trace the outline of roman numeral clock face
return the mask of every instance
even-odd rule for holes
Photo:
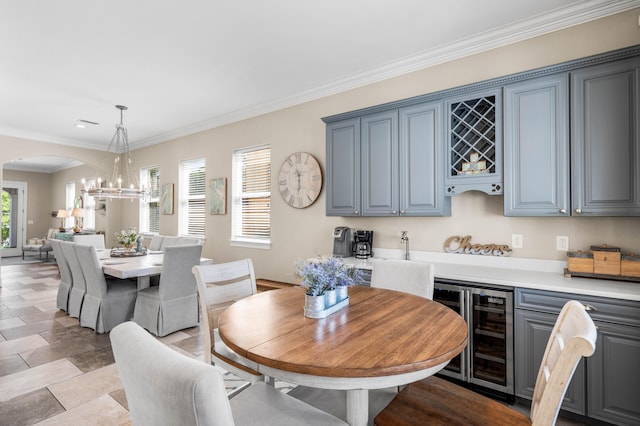
[[[280,192],[284,200],[291,206],[295,208],[304,208],[310,206],[319,196],[322,186],[322,174],[320,166],[316,159],[310,154],[303,152],[296,152],[288,157],[283,163],[280,169],[278,180],[278,184]]]

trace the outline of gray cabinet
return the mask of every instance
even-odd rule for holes
[[[330,216],[360,216],[360,119],[356,118],[330,123],[326,127],[326,157],[327,161],[326,170],[326,214]]]
[[[571,133],[572,215],[626,216],[640,216],[640,58],[635,58],[583,68],[571,73]]]
[[[364,115],[354,119],[327,123],[327,215],[348,216],[441,216],[450,215],[450,199],[445,197],[443,183],[444,146],[442,127],[442,101],[435,101]]]
[[[640,367],[638,363],[640,359],[640,302],[526,289],[516,289],[515,312],[515,395],[530,399],[537,372],[547,340],[560,309],[569,300],[578,300],[589,307],[589,313],[598,329],[595,355],[582,360],[573,377],[562,408],[574,412],[584,414],[591,418],[622,425],[640,424]]]
[[[504,212],[505,216],[568,216],[571,212],[569,193],[569,109],[568,72],[563,74],[544,77],[504,86]]]
[[[498,195],[503,193],[502,128],[502,89],[498,88],[446,99],[445,103],[447,115],[447,143],[446,195],[455,195],[471,190],[479,190],[491,195]]]

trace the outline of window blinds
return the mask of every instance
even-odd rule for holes
[[[205,158],[199,158],[181,162],[181,171],[180,175],[181,185],[180,195],[181,199],[180,204],[180,234],[185,235],[204,236],[205,232],[205,214],[206,210],[205,197],[206,191]]]

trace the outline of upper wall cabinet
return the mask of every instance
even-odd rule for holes
[[[467,94],[463,97],[450,98],[446,100],[448,145],[446,179],[446,195],[454,195],[471,190],[482,191],[492,195],[503,194],[502,157],[502,109],[501,88],[492,90]]]
[[[569,216],[571,209],[569,203],[569,112],[568,73],[529,80],[505,86],[504,91],[504,212],[505,216]]]
[[[444,161],[442,113],[442,101],[436,101],[365,115],[358,118],[327,123],[327,215],[348,216],[439,216],[450,215],[450,201],[444,194],[442,165]]]
[[[326,125],[326,156],[327,160],[326,193],[326,214],[336,216],[360,216],[360,194],[360,119],[356,118],[330,123]]]
[[[613,216],[640,216],[640,57],[592,66],[571,72],[571,147],[572,215]]]

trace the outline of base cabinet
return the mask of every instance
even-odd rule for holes
[[[562,307],[569,300],[578,300],[586,306],[598,329],[595,354],[582,360],[575,372],[562,405],[562,409],[587,416],[591,418],[617,425],[640,425],[640,302],[516,288],[515,313],[515,391],[517,396],[531,399],[537,373],[551,330]]]

